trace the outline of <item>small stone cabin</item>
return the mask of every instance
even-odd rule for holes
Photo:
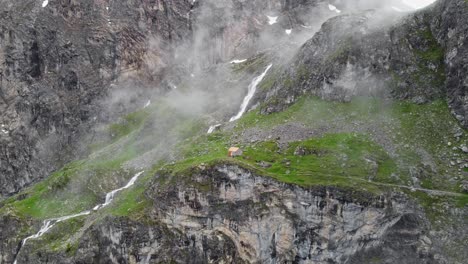
[[[240,148],[236,147],[233,147],[229,148],[228,152],[228,156],[231,157],[241,156],[243,153],[243,152]]]

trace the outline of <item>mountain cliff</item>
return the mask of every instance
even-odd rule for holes
[[[304,0],[300,1],[185,0],[127,1],[97,0],[72,1],[0,0],[0,163],[0,263],[396,263],[463,263],[466,258],[468,182],[468,71],[468,3],[464,0],[440,0],[422,10],[412,10],[401,1],[357,1],[351,5],[345,1]],[[229,147],[239,146],[243,155],[227,158]]]

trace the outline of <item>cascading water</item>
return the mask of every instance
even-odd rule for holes
[[[135,184],[135,183],[138,178],[143,172],[144,171],[137,173],[125,186],[114,190],[106,194],[105,202],[94,207],[93,210],[95,211],[100,209],[110,204],[114,198],[114,197],[116,193],[128,188]]]
[[[222,124],[218,124],[210,126],[207,132],[207,134],[211,134],[217,129],[222,126],[220,125]]]
[[[231,118],[230,122],[237,120],[242,117],[242,116],[245,112],[248,105],[250,101],[253,97],[255,93],[257,87],[260,82],[261,82],[268,72],[273,65],[271,64],[270,64],[263,73],[259,76],[253,79],[248,88],[248,93],[244,99],[241,105],[240,110],[237,115]]]
[[[81,213],[55,218],[49,219],[44,221],[40,229],[37,233],[26,238],[22,240],[20,247],[19,247],[16,255],[17,257],[21,249],[25,245],[28,240],[38,238],[46,233],[53,227],[58,223],[77,217],[91,214],[91,210],[80,212]],[[105,203],[97,205],[92,210],[96,211],[108,205],[114,200],[115,194],[134,185],[138,178],[145,172],[142,171],[136,174],[135,174],[125,186],[114,190],[106,194]],[[17,264],[16,256],[13,264]]]

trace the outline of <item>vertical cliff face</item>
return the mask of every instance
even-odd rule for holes
[[[423,263],[432,259],[427,229],[428,224],[423,215],[408,199],[401,195],[381,196],[362,193],[358,194],[333,188],[306,189],[279,183],[253,174],[247,170],[229,165],[203,169],[191,176],[192,183],[188,185],[180,184],[166,188],[164,181],[155,185],[153,191],[146,193],[155,200],[152,215],[170,227],[182,230],[187,234],[194,236],[199,245],[205,236],[215,236],[220,233],[232,241],[241,258],[250,263],[260,262],[265,263],[287,262],[306,263],[365,263],[377,258],[386,264],[398,259],[400,254],[406,254],[405,263]],[[415,247],[407,248],[404,243],[412,243]]]
[[[468,48],[468,25],[462,21],[467,21],[468,17],[468,3],[465,1],[439,1],[434,8],[434,14],[438,14],[432,17],[431,26],[433,29],[434,35],[440,44],[444,47],[445,53],[444,59],[445,63],[447,80],[446,84],[447,94],[447,99],[453,111],[454,116],[466,127],[468,127],[468,79],[467,74],[468,70],[467,66],[468,62],[468,58],[467,54]]]
[[[302,41],[305,36],[311,37],[314,33],[326,19],[337,14],[329,10],[327,1],[319,0],[293,1],[276,0],[262,1],[247,1],[231,0],[219,1],[210,0],[195,2],[196,7],[191,14],[194,34],[194,45],[195,59],[201,68],[207,68],[214,64],[234,59],[251,57],[268,48],[280,46],[286,42],[300,41],[295,37],[286,34],[285,30],[292,30],[305,35],[298,38]]]
[[[19,263],[131,263],[187,262],[194,263],[396,263],[456,263],[456,259],[447,259],[439,247],[437,236],[448,233],[429,233],[431,225],[420,208],[402,193],[373,194],[328,187],[306,188],[280,183],[268,178],[264,178],[236,165],[217,165],[213,167],[201,166],[188,174],[174,178],[164,174],[158,175],[146,192],[147,197],[152,201],[145,214],[136,221],[123,217],[108,217],[95,220],[77,232],[78,242],[70,247],[70,252],[56,252],[43,246],[47,238],[28,242],[18,257]],[[64,227],[52,232],[52,236],[69,229]]]
[[[0,118],[0,196],[6,195],[16,192],[26,185],[44,176],[59,165],[75,156],[72,152],[81,135],[99,118],[99,100],[108,92],[110,83],[118,78],[125,79],[137,76],[140,82],[151,82],[156,83],[162,79],[162,73],[167,66],[171,56],[170,47],[185,38],[189,33],[190,24],[187,15],[191,7],[187,1],[126,2],[114,1],[52,1],[44,8],[41,1],[25,0],[23,1],[2,1],[0,8],[0,110],[2,114]]]

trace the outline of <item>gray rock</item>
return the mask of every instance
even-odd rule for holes
[[[468,181],[463,181],[461,185],[460,186],[460,187],[464,193],[468,193]]]
[[[468,147],[466,146],[461,146],[460,148],[464,153],[468,153]]]
[[[299,146],[295,149],[294,154],[296,156],[304,156],[308,154],[308,153],[307,149],[303,148],[305,147]]]
[[[280,111],[297,100],[304,93],[316,95],[326,99],[348,101],[352,96],[365,95],[406,99],[421,103],[443,98],[447,100],[454,115],[464,127],[468,127],[468,101],[466,95],[468,81],[463,76],[468,76],[466,66],[468,62],[468,45],[467,40],[468,24],[459,22],[468,19],[468,7],[465,0],[442,0],[428,8],[407,16],[403,20],[397,15],[380,11],[370,11],[344,15],[332,18],[325,23],[317,34],[303,45],[300,51],[283,71],[269,90],[257,95],[257,100],[269,103],[261,109],[262,113],[268,113]],[[457,55],[453,56],[454,49]]]
[[[271,163],[263,161],[261,161],[257,163],[260,167],[265,168],[269,168],[273,165]]]
[[[0,96],[0,124],[7,126],[9,133],[0,133],[0,198],[18,191],[32,182],[37,181],[72,159],[77,158],[86,151],[82,136],[87,134],[96,121],[92,118],[99,112],[99,118],[108,118],[102,108],[100,102],[110,91],[119,87],[109,85],[123,73],[128,77],[137,72],[140,84],[156,79],[160,70],[165,70],[161,64],[153,69],[148,69],[145,60],[164,61],[169,54],[165,46],[156,56],[147,44],[152,38],[157,38],[171,45],[185,38],[189,33],[190,26],[186,16],[191,7],[188,1],[160,1],[159,5],[154,6],[147,3],[114,1],[109,5],[101,1],[99,4],[91,0],[61,2],[51,0],[46,8],[41,8],[42,1],[26,0],[7,0],[0,5]]]

